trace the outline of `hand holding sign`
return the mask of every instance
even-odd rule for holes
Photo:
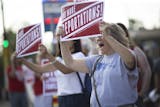
[[[110,24],[103,21],[102,20],[99,24],[99,29],[102,34],[102,35],[109,36],[111,35],[109,34],[111,34],[109,29],[108,28],[112,26]]]
[[[102,20],[99,24],[99,28],[101,32],[102,31],[106,29],[106,28],[110,26],[110,24],[103,21]]]
[[[40,55],[41,57],[50,59],[51,56],[53,60],[54,58],[55,60],[54,56],[49,53],[45,45],[41,44],[39,46]]]
[[[39,50],[41,55],[44,56],[46,54],[48,54],[47,48],[44,46],[46,45],[40,44],[38,50]]]
[[[56,59],[55,56],[54,56],[48,52],[48,51],[45,45],[41,44],[39,46],[40,56],[41,58],[45,58],[50,60],[51,62],[55,60]]]
[[[64,30],[62,26],[60,26],[57,28],[56,35],[58,42],[60,40],[61,36],[65,34]]]

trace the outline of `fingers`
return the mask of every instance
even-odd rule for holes
[[[26,59],[22,58],[17,58],[16,60],[19,62],[22,62]]]
[[[44,54],[48,53],[46,46],[42,44],[40,44],[38,50],[39,50],[41,55],[46,55]]]
[[[60,40],[60,36],[61,36],[65,34],[64,30],[62,26],[59,26],[56,33],[57,40]]]
[[[106,23],[108,22],[101,21],[99,24],[99,29],[102,35],[106,37],[107,36],[111,36],[111,31],[109,31],[113,28],[111,26],[113,25],[110,23]]]
[[[102,20],[99,24],[99,29],[100,31],[104,31],[106,28],[110,26],[110,24],[103,21]]]
[[[60,36],[64,34],[64,30],[62,26],[61,25],[58,29],[57,34],[58,35]]]
[[[39,50],[42,51],[44,50],[45,52],[47,50],[46,46],[42,44],[39,45]]]

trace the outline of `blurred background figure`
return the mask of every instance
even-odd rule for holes
[[[49,72],[54,72],[55,75],[57,80],[58,92],[58,103],[59,107],[89,107],[90,93],[90,92],[86,94],[85,91],[89,91],[87,90],[84,91],[84,89],[88,83],[85,83],[86,77],[87,79],[86,73],[70,73],[73,71],[63,64],[64,62],[62,58],[60,52],[58,57],[55,57],[51,54],[49,54],[47,49],[44,45],[40,45],[39,50],[41,54],[45,56],[45,58],[49,59],[50,62],[43,65],[32,63],[31,63],[24,59],[22,59],[23,64],[24,64],[30,68],[35,72],[40,73],[45,73],[51,71]],[[81,52],[81,44],[80,40],[77,40],[68,42],[70,44],[69,47],[72,52],[73,56],[76,58],[82,58],[86,56]],[[67,84],[70,83],[72,84]],[[51,84],[50,86],[52,86]],[[87,89],[89,89],[88,87]],[[69,74],[68,72],[69,71]],[[86,96],[87,95],[89,96]]]
[[[35,99],[35,95],[33,90],[33,86],[35,77],[34,76],[34,72],[26,66],[24,65],[22,65],[22,67],[24,74],[24,78],[26,91],[28,100],[28,103],[29,107],[33,107],[34,101]],[[33,58],[29,57],[26,59],[30,62],[33,62]]]
[[[19,60],[18,62],[15,56],[15,53],[13,53],[11,57],[11,64],[8,68],[7,72],[8,78],[9,89],[8,90],[9,95],[9,99],[11,106],[12,107],[28,107],[27,95],[26,94],[24,82],[24,75],[22,70],[22,66],[20,62],[19,64]]]
[[[48,71],[47,73],[41,73],[35,72],[35,80],[33,88],[34,88],[35,96],[36,94],[35,100],[34,107],[53,107],[53,95],[57,94],[57,83],[56,78],[53,72]],[[39,65],[43,65],[49,62],[50,61],[41,54],[37,54],[36,57],[36,63]],[[48,92],[47,94],[46,89],[46,87],[48,87],[47,85],[47,81],[48,79],[49,81],[50,85],[49,83],[50,87],[55,87],[54,88],[54,89],[52,88],[52,90],[48,90],[50,89],[47,90],[51,92],[50,93]],[[51,78],[52,81],[49,80]]]
[[[131,49],[135,52],[137,60],[137,64],[139,73],[139,78],[138,85],[137,89],[138,87],[138,91],[139,97],[137,103],[138,107],[142,107],[144,106],[143,102],[143,98],[147,96],[149,91],[150,84],[151,78],[152,73],[150,65],[146,56],[142,49],[140,49],[140,47],[135,44],[135,41],[134,43],[132,39],[131,41],[130,35],[127,28],[126,28],[124,24],[120,23],[116,23],[125,31],[126,35],[126,36],[129,40],[130,44],[129,43],[130,47],[129,45],[130,49]]]
[[[43,99],[42,87],[42,83],[41,76],[40,74],[35,74],[34,77],[35,75],[35,79],[33,84],[33,88],[35,96],[35,98],[33,102],[34,107],[43,107],[44,102]]]
[[[159,56],[158,54],[157,59],[155,59],[153,69],[154,74],[153,72],[154,76],[153,74],[153,83],[154,87],[153,88],[150,92],[147,101],[146,99],[147,104],[146,102],[146,107],[152,107],[150,106],[155,107],[160,107],[160,52],[158,49],[158,52]]]

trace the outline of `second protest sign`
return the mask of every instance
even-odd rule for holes
[[[61,17],[62,25],[64,29],[65,34],[63,35],[61,39],[62,41],[73,40],[82,38],[87,37],[100,36],[99,27],[99,20],[100,22],[103,18],[103,8],[104,3],[101,1],[95,1],[93,2],[78,2],[66,5],[62,7],[62,12]]]

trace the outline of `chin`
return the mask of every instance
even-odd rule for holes
[[[99,53],[101,55],[105,54],[105,52],[100,50]]]

